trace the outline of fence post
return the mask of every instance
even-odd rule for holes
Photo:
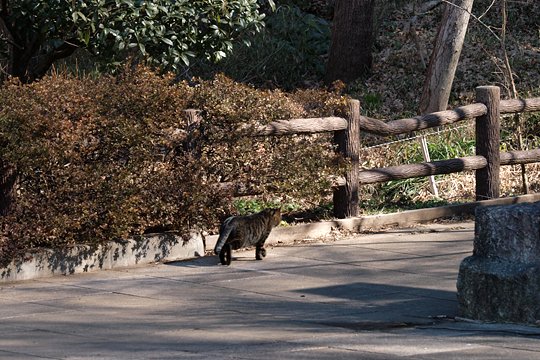
[[[350,161],[350,166],[347,170],[345,177],[346,182],[345,185],[334,189],[333,198],[334,216],[338,218],[344,218],[357,216],[359,203],[358,193],[359,181],[358,177],[359,171],[360,128],[360,102],[357,100],[349,100],[349,112],[347,129],[334,132],[334,140],[337,145],[339,151],[344,157]]]
[[[476,155],[480,155],[486,158],[487,162],[487,166],[476,171],[476,200],[485,200],[499,197],[500,185],[500,179],[499,175],[500,165],[500,88],[496,86],[481,86],[476,88],[476,101],[485,104],[487,108],[486,115],[476,118]]]

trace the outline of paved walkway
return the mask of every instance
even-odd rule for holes
[[[197,260],[38,280],[0,286],[0,359],[380,359],[540,359],[540,328],[508,325],[488,325],[452,320],[457,314],[455,286],[459,262],[471,253],[474,223],[433,225],[415,230],[397,230],[374,234],[343,237],[334,241],[322,241],[270,248],[264,261],[254,261],[254,251],[233,253],[237,257],[230,267],[220,266],[216,257],[201,258]]]

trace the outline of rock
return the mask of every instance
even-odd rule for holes
[[[540,202],[530,204],[523,204],[507,206],[485,207],[478,208],[476,213],[475,234],[473,255],[464,259],[460,266],[457,284],[460,316],[487,321],[530,323],[536,323],[540,318]]]

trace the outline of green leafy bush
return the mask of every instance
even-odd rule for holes
[[[142,1],[130,0],[88,1],[67,1],[22,0],[3,2],[0,17],[4,26],[0,36],[4,41],[0,42],[0,62],[5,63],[7,72],[25,81],[31,81],[41,78],[56,60],[70,56],[76,49],[85,48],[97,57],[93,59],[115,66],[131,56],[165,70],[177,70],[197,57],[218,60],[226,56],[232,50],[232,41],[244,34],[255,32],[262,28],[264,15],[259,10],[259,2],[255,0],[230,0],[225,2],[208,0],[190,1],[168,1],[164,0]],[[15,51],[11,44],[16,44],[20,51]]]
[[[15,167],[18,175],[14,201],[8,215],[0,217],[0,247],[4,253],[0,256],[5,262],[17,251],[39,246],[55,247],[79,243],[94,244],[142,233],[148,229],[163,228],[185,232],[194,228],[212,229],[232,210],[231,194],[223,191],[220,183],[242,183],[253,187],[265,199],[283,200],[300,199],[313,202],[322,201],[331,191],[327,177],[336,172],[336,156],[327,136],[300,136],[273,138],[245,137],[253,126],[276,120],[296,117],[342,115],[346,108],[344,99],[334,94],[312,90],[288,94],[278,91],[262,91],[236,83],[223,76],[193,84],[175,82],[172,75],[159,76],[145,68],[138,68],[115,78],[105,76],[94,79],[81,79],[69,76],[52,76],[26,86],[12,81],[0,89],[0,145],[3,149],[0,162]],[[183,110],[190,108],[201,109],[201,122],[191,123]]]
[[[203,73],[222,72],[239,81],[267,87],[278,87],[284,89],[291,89],[315,84],[323,78],[325,71],[326,56],[328,52],[330,41],[329,23],[322,18],[304,12],[295,6],[280,6],[274,13],[270,13],[265,20],[266,25],[260,32],[248,35],[233,44],[232,53],[216,65],[207,63],[201,68],[194,67],[192,70],[197,73]]]

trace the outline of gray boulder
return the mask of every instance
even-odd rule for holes
[[[521,204],[508,206],[480,207],[476,211],[475,234],[473,255],[463,260],[460,266],[457,284],[460,316],[487,321],[529,323],[537,323],[540,319],[540,202],[529,204]]]

